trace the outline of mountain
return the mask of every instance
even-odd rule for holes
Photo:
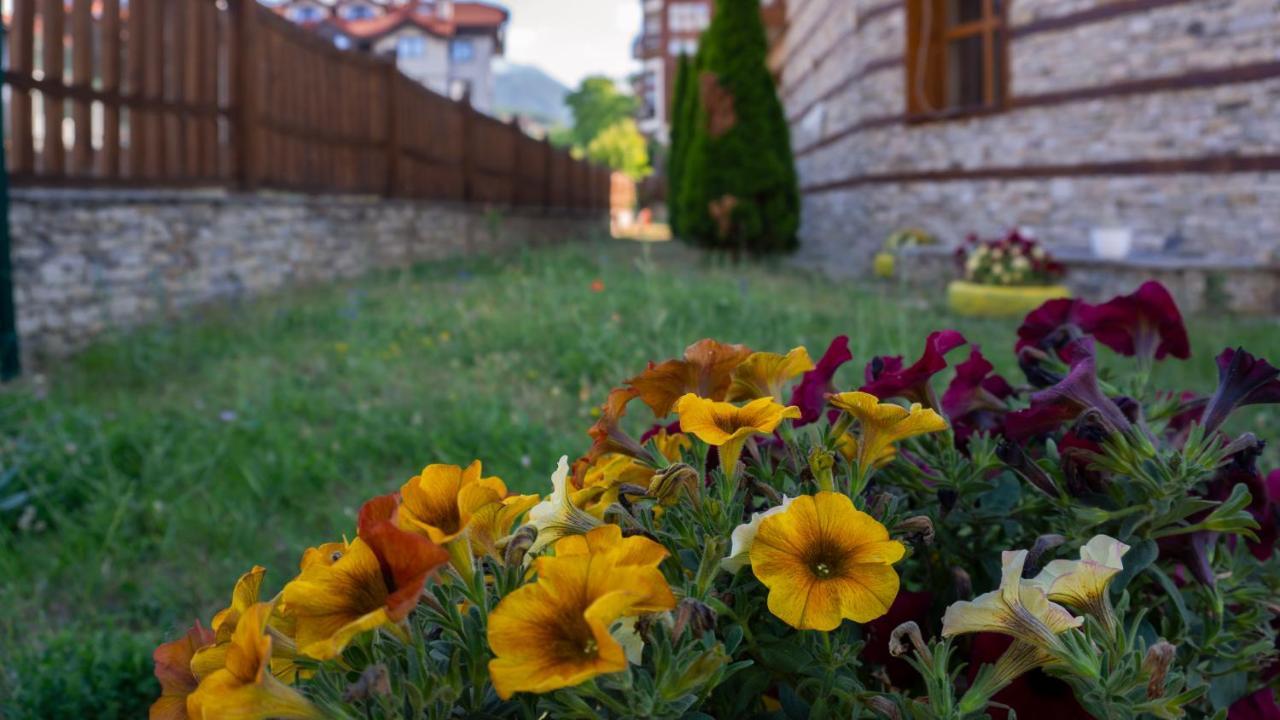
[[[571,90],[536,66],[510,63],[501,63],[495,67],[495,110],[498,115],[518,114],[528,116],[549,127],[572,125],[572,117],[563,100]]]

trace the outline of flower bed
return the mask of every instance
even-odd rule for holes
[[[1050,300],[1071,297],[1070,289],[1062,285],[1026,286],[1001,286],[980,284],[958,280],[948,283],[948,303],[950,308],[958,314],[971,317],[1003,317],[1023,315]]]
[[[577,461],[560,460],[547,496],[514,494],[481,466],[430,465],[394,492],[366,501],[353,528],[302,552],[298,574],[267,592],[263,568],[253,568],[237,581],[228,607],[155,652],[162,693],[152,717],[742,717],[773,712],[796,717],[981,718],[993,707],[1074,717],[1273,717],[1279,570],[1273,556],[1280,519],[1280,472],[1265,478],[1256,466],[1261,440],[1224,433],[1224,421],[1243,405],[1280,401],[1280,371],[1238,347],[1218,355],[1219,384],[1210,394],[1149,388],[1150,364],[1189,357],[1186,329],[1166,290],[1154,283],[1098,306],[1064,298],[1047,302],[1022,321],[1015,350],[1024,380],[1003,379],[975,345],[938,394],[934,381],[966,339],[953,329],[931,333],[915,363],[893,356],[871,357],[856,388],[837,384],[837,371],[852,359],[847,337],[836,338],[816,363],[803,347],[780,354],[702,339],[677,358],[650,365],[610,393]],[[1098,377],[1097,346],[1135,359],[1129,375]]]

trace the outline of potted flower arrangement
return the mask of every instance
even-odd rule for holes
[[[893,278],[895,271],[896,257],[901,248],[910,247],[933,245],[937,242],[934,236],[923,230],[916,228],[907,228],[895,232],[888,237],[884,243],[881,250],[875,255],[873,262],[873,269],[876,276],[883,278]]]
[[[1070,290],[1059,283],[1066,271],[1040,243],[1014,230],[1002,239],[983,239],[971,234],[956,252],[956,259],[962,279],[953,281],[948,287],[949,304],[957,313],[968,316],[1014,316],[1023,314],[1050,299],[1070,297]]]
[[[1246,405],[1280,402],[1280,369],[1238,347],[1219,354],[1217,388],[1152,390],[1143,367],[1190,354],[1181,317],[1164,287],[1153,283],[1098,306],[1060,298],[1035,309],[1019,327],[1016,354],[1024,379],[1002,378],[975,344],[958,364],[951,356],[968,342],[954,329],[929,334],[918,360],[872,356],[858,382],[839,381],[837,371],[852,360],[847,337],[836,337],[816,363],[802,346],[781,354],[703,339],[678,357],[650,365],[610,392],[576,462],[561,459],[545,496],[514,492],[480,465],[431,464],[392,492],[366,501],[353,528],[338,528],[301,554],[298,572],[278,583],[254,566],[237,581],[226,608],[155,650],[156,672],[163,689],[152,718],[855,718],[965,720],[1000,717],[1099,718],[1275,718],[1280,584],[1280,474],[1260,471],[1261,439],[1228,433],[1223,421]],[[1135,359],[1134,372],[1102,377],[1096,367],[1099,346]]]

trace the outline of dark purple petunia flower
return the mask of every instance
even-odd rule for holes
[[[1260,528],[1255,532],[1258,541],[1245,540],[1250,551],[1260,562],[1272,558],[1280,528],[1277,522],[1278,507],[1274,496],[1280,493],[1280,470],[1265,478],[1256,465],[1265,446],[1264,442],[1247,435],[1243,438],[1252,438],[1252,443],[1234,454],[1215,473],[1208,485],[1204,494],[1209,500],[1226,501],[1237,484],[1245,484],[1250,494],[1250,502],[1246,509],[1258,521]]]
[[[1219,386],[1203,411],[1203,424],[1206,434],[1216,431],[1237,407],[1254,404],[1267,404],[1280,403],[1280,370],[1270,365],[1265,359],[1256,357],[1241,348],[1224,350],[1216,359],[1219,373]]]
[[[852,359],[852,354],[848,346],[848,336],[842,335],[833,339],[828,348],[813,369],[804,373],[799,384],[793,389],[789,404],[798,407],[802,416],[792,424],[797,427],[813,423],[819,419],[826,404],[826,394],[837,392],[833,382],[834,375],[841,366]]]
[[[1080,300],[1065,298],[1048,300],[1026,316],[1017,331],[1018,340],[1015,346],[1015,353],[1020,353],[1025,347],[1033,347],[1046,351],[1059,350],[1072,340],[1080,336],[1079,319],[1080,309],[1087,304]]]
[[[1005,436],[1017,442],[1052,431],[1063,423],[1074,419],[1085,412],[1094,412],[1109,432],[1127,431],[1132,425],[1120,407],[1102,392],[1097,382],[1095,345],[1092,338],[1086,336],[1071,342],[1065,349],[1071,367],[1066,377],[1056,384],[1032,395],[1030,408],[1006,416]]]
[[[883,666],[892,684],[897,687],[909,687],[920,677],[906,660],[893,657],[888,649],[893,630],[903,623],[914,620],[927,638],[931,633],[930,612],[934,596],[928,591],[914,591],[903,589],[895,598],[886,614],[866,624],[863,628],[866,642],[859,658],[865,664]]]
[[[1093,335],[1098,342],[1123,355],[1158,360],[1170,356],[1187,360],[1190,356],[1190,347],[1183,319],[1174,299],[1163,285],[1149,280],[1130,295],[1118,296],[1107,302],[1096,306],[1082,305],[1079,310],[1080,327],[1086,332]]]
[[[1019,718],[1035,717],[1039,720],[1094,720],[1092,716],[1078,703],[1070,686],[1064,681],[1053,677],[1042,670],[1036,669],[1019,677],[992,697],[993,701],[1014,711]],[[974,636],[971,646],[968,669],[970,682],[974,681],[982,665],[995,663],[1014,641],[1008,636],[992,633],[979,633]],[[1009,715],[1009,710],[993,705],[986,710],[995,720],[1005,720]]]
[[[653,425],[641,435],[639,441],[642,445],[652,438],[656,436],[664,430],[668,435],[673,435],[682,433],[679,420],[668,424],[656,423]]]
[[[988,410],[1001,411],[1007,409],[1003,400],[1013,394],[1013,388],[1001,376],[993,374],[994,367],[981,353],[980,346],[974,345],[967,360],[956,366],[956,375],[944,393],[942,400],[942,407],[945,414],[953,420],[978,410]]]
[[[945,354],[968,342],[961,333],[953,330],[931,332],[926,341],[924,353],[919,360],[909,367],[905,367],[902,357],[876,357],[866,367],[866,384],[860,390],[883,400],[899,397],[939,410],[939,405],[929,382],[933,376],[947,367]]]
[[[1242,698],[1231,705],[1228,711],[1227,720],[1280,720],[1280,707],[1277,703],[1274,691],[1268,687],[1264,687]]]

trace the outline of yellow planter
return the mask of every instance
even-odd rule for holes
[[[1072,294],[1067,287],[1060,285],[1032,286],[1019,286],[1015,287],[978,284],[962,281],[952,281],[948,287],[948,298],[951,309],[960,315],[980,317],[995,317],[1025,315],[1050,299],[1069,298]]]
[[[873,265],[874,274],[878,277],[885,278],[891,278],[894,276],[895,264],[895,258],[894,254],[887,252],[880,252],[875,255]]]

